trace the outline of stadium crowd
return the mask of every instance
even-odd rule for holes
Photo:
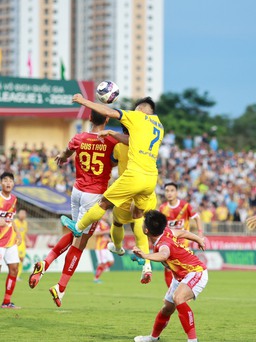
[[[164,184],[171,181],[176,182],[179,186],[179,197],[188,201],[200,214],[203,223],[210,223],[214,221],[233,221],[244,222],[248,216],[256,214],[256,152],[252,151],[235,152],[232,148],[226,150],[218,148],[218,142],[215,137],[208,139],[207,134],[193,138],[187,135],[183,141],[183,148],[176,145],[174,132],[170,132],[165,135],[159,153],[158,165],[159,171],[159,178],[156,190],[159,200],[159,205],[164,199]],[[7,170],[14,172],[16,184],[32,184],[49,186],[61,192],[71,193],[75,174],[74,164],[72,159],[60,169],[54,160],[56,155],[60,152],[57,145],[48,150],[42,142],[39,148],[35,143],[32,147],[25,143],[21,149],[17,148],[14,141],[11,148],[4,153],[0,154],[0,173]]]

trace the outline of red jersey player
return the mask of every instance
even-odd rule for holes
[[[111,159],[114,147],[118,141],[112,137],[108,137],[104,139],[99,139],[97,133],[105,128],[108,119],[93,111],[89,119],[92,123],[92,127],[91,131],[77,134],[72,138],[67,147],[61,154],[56,156],[55,160],[60,166],[67,161],[70,156],[75,153],[76,178],[72,192],[71,199],[71,206],[72,218],[76,221],[80,219],[86,211],[98,201],[107,188],[111,173],[113,163]],[[65,287],[72,276],[79,262],[82,252],[95,229],[98,222],[88,227],[80,238],[73,238],[72,232],[64,235],[43,261],[37,262],[35,265],[34,270],[29,279],[29,285],[32,289],[37,285],[40,279],[49,266],[56,258],[70,247],[66,256],[61,278],[59,283],[50,289],[50,291],[57,306],[61,306],[61,300],[64,294]]]
[[[14,216],[16,212],[16,203],[17,199],[11,192],[14,186],[14,177],[12,173],[8,172],[4,172],[0,178],[1,182],[0,203],[0,270],[1,270],[2,263],[4,259],[9,269],[6,281],[6,285],[4,298],[1,307],[2,308],[20,309],[20,307],[15,306],[11,301],[11,297],[13,293],[16,283],[18,272],[18,268],[20,260],[19,257],[17,244],[19,245],[21,242],[21,238],[20,233],[16,231],[16,227],[13,223]]]
[[[95,231],[96,241],[95,251],[96,253],[98,265],[95,273],[94,282],[97,283],[101,283],[100,277],[103,272],[114,264],[114,258],[112,253],[108,250],[107,246],[109,241],[111,241],[110,236],[110,226],[107,221],[104,215],[103,217],[99,222],[97,226]]]
[[[158,340],[161,333],[168,323],[176,308],[183,328],[188,338],[188,342],[198,342],[196,335],[194,316],[193,312],[186,302],[192,299],[196,299],[205,287],[208,281],[208,273],[205,264],[198,259],[193,253],[178,242],[178,238],[185,238],[197,242],[200,248],[204,250],[204,243],[203,239],[196,235],[185,230],[181,230],[166,228],[167,222],[165,215],[155,210],[151,210],[145,214],[145,218],[143,230],[154,246],[153,253],[145,254],[137,247],[133,247],[133,251],[139,258],[148,259],[152,261],[161,262],[164,266],[172,271],[174,278],[171,285],[166,294],[163,308],[159,312],[156,317],[151,335],[147,336],[138,336],[134,338],[134,342],[149,342]]]
[[[176,183],[171,182],[164,185],[165,192],[165,196],[168,201],[159,206],[159,211],[165,215],[168,221],[168,225],[170,228],[190,230],[190,225],[189,220],[194,219],[196,223],[197,229],[200,236],[202,235],[202,224],[200,219],[199,214],[194,211],[189,203],[184,200],[180,200],[178,197],[178,188]],[[172,273],[165,267],[165,281],[168,287],[170,286],[172,279]],[[183,239],[180,243],[182,242],[187,248],[189,244],[188,240]]]

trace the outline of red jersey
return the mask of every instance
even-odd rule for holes
[[[160,238],[155,242],[154,247],[154,252],[158,252],[161,246],[167,246],[170,251],[170,256],[166,261],[161,263],[167,268],[171,270],[173,274],[174,278],[180,281],[189,273],[194,272],[201,272],[206,269],[206,265],[200,261],[198,257],[193,254],[193,252],[185,248],[179,243],[177,238],[173,236],[172,231],[168,228],[166,228]]]
[[[98,250],[107,249],[107,245],[110,240],[109,235],[109,230],[110,228],[107,222],[103,220],[100,220],[95,231],[98,232],[96,231],[103,233],[103,234],[101,235],[96,235],[96,245],[95,249]],[[105,235],[104,232],[105,232],[106,232]]]
[[[171,206],[168,201],[164,203],[159,207],[159,211],[165,215],[167,219],[168,223],[168,226],[171,228],[180,229],[184,229],[189,231],[189,219],[192,218],[192,219],[198,216],[198,215],[199,214],[194,211],[189,203],[183,200],[178,200],[178,202],[175,206]]]
[[[111,162],[111,158],[113,151],[113,149],[117,142],[114,138],[108,137],[99,140],[96,133],[91,133],[83,132],[83,133],[75,135],[68,144],[69,149],[76,152],[75,162],[76,172],[76,179],[74,187],[81,191],[90,193],[103,194],[107,188],[111,173],[112,166]]]
[[[2,195],[2,193],[0,193],[0,217],[5,219],[7,226],[4,227],[0,227],[0,247],[9,247],[13,246],[16,242],[16,233],[12,225],[13,220],[16,213],[16,206],[17,198],[12,194],[7,198]]]

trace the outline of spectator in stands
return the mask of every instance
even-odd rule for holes
[[[233,218],[237,209],[238,205],[239,204],[235,201],[234,196],[234,194],[231,194],[227,197],[226,202],[229,213],[229,217],[232,221],[233,219]]]
[[[255,169],[256,161],[256,154],[252,151],[244,152],[236,152],[231,148],[224,150],[219,148],[216,152],[207,145],[194,141],[192,150],[181,149],[178,145],[170,145],[168,141],[168,133],[165,140],[169,147],[169,159],[165,159],[166,167],[161,166],[160,159],[158,163],[159,173],[159,180],[157,190],[159,197],[163,192],[163,184],[172,181],[184,184],[185,200],[189,190],[190,200],[197,209],[206,192],[209,196],[208,200],[218,207],[222,204],[225,197],[226,204],[229,198],[229,189],[233,190],[235,202],[237,202],[242,195],[246,195],[246,201],[249,206],[246,206],[247,216],[252,215],[250,207],[256,207],[256,187],[255,183],[256,175]],[[10,150],[6,151],[8,158],[3,152],[0,156],[0,171],[8,170],[16,174],[16,184],[35,184],[40,185],[42,182],[54,187],[60,182],[60,175],[64,177],[68,195],[72,189],[75,169],[72,157],[61,169],[53,171],[52,168],[51,150],[58,150],[57,146],[46,149],[43,142],[37,152],[40,158],[40,162],[36,171],[33,162],[23,163],[24,159],[24,152],[17,148],[16,158],[11,159]],[[26,151],[32,149],[32,145],[24,144]],[[54,173],[49,173],[49,168]]]
[[[163,139],[163,144],[166,144],[170,146],[174,146],[175,144],[176,135],[175,134],[173,130],[170,130],[169,133],[166,134]]]
[[[17,155],[18,151],[16,146],[16,142],[14,141],[10,149],[10,163],[13,164],[13,162],[17,159]]]
[[[218,150],[218,141],[216,137],[215,136],[211,138],[209,145],[211,149],[215,152]]]
[[[190,135],[187,135],[183,140],[183,145],[184,149],[189,150],[191,150],[193,146],[193,141]]]
[[[213,214],[209,207],[209,204],[204,203],[202,202],[199,207],[199,211],[201,220],[203,223],[207,224],[212,222]]]
[[[222,222],[228,221],[229,216],[229,212],[225,202],[223,201],[218,207],[217,205],[216,212],[216,220]]]

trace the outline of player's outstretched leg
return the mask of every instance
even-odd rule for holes
[[[53,298],[53,300],[58,307],[60,307],[62,304],[62,300],[65,293],[66,292],[60,292],[59,288],[59,284],[58,284],[54,286],[49,289],[49,291],[51,294]]]
[[[116,254],[120,255],[118,256],[123,256],[125,253],[125,249],[122,247],[119,249],[116,248],[113,242],[109,242],[107,246],[108,250],[113,253]]]
[[[73,234],[76,237],[80,237],[83,233],[83,231],[78,231],[76,228],[76,222],[67,217],[63,215],[62,215],[60,219],[63,226],[67,227]]]
[[[32,289],[36,287],[39,282],[41,278],[44,274],[45,270],[45,261],[39,261],[34,265],[34,269],[32,273],[29,278],[29,285]]]

